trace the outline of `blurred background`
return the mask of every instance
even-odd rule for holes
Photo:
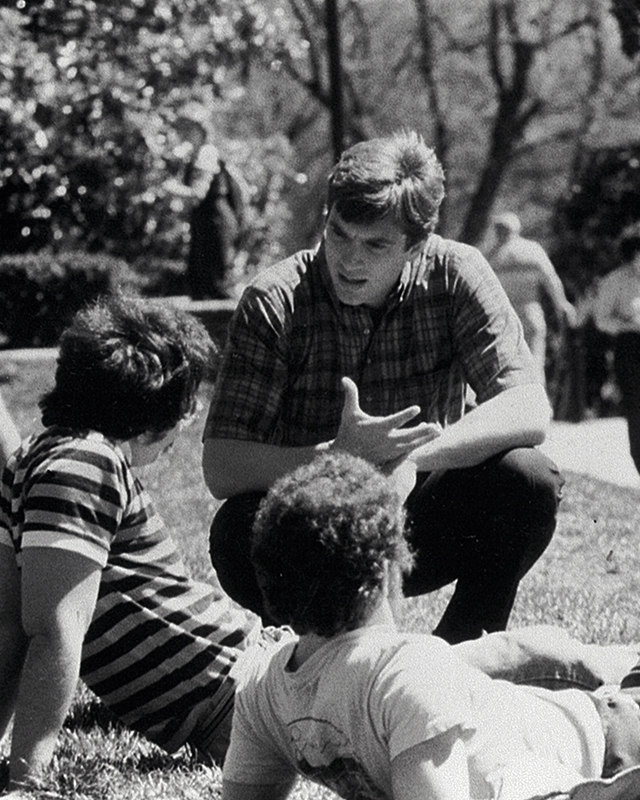
[[[221,295],[233,300],[256,271],[301,247],[315,245],[322,227],[325,179],[339,151],[353,142],[402,128],[417,129],[435,149],[446,170],[447,190],[438,233],[489,249],[492,216],[506,210],[518,213],[525,234],[545,247],[578,314],[579,326],[571,331],[552,319],[548,344],[547,379],[557,418],[574,420],[617,413],[618,394],[611,372],[611,342],[593,326],[590,304],[600,278],[619,265],[620,232],[640,218],[640,0],[272,0],[132,0],[124,5],[105,0],[0,0],[0,337],[4,348],[52,346],[77,305],[97,293],[123,286],[150,296],[197,296],[186,276],[193,208],[199,200],[194,172],[203,168],[235,176],[239,207]]]

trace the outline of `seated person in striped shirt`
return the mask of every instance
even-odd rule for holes
[[[362,459],[339,453],[323,455],[276,482],[261,505],[255,522],[252,555],[266,607],[273,618],[292,627],[296,633],[270,645],[246,651],[241,662],[230,747],[224,764],[222,800],[284,800],[299,773],[346,798],[458,800],[519,800],[567,790],[581,781],[607,779],[640,763],[640,710],[633,699],[610,687],[595,692],[516,685],[490,677],[471,665],[483,639],[451,646],[436,636],[398,632],[394,620],[394,605],[400,596],[400,570],[410,568],[411,559],[404,536],[405,515],[401,498],[379,472]],[[640,771],[634,771],[635,793],[623,797],[640,797]],[[487,635],[505,640],[508,634]]]
[[[259,635],[258,619],[234,608],[223,592],[188,577],[174,545],[133,468],[153,463],[195,415],[197,389],[216,351],[204,327],[188,313],[134,298],[108,298],[80,312],[62,336],[54,387],[41,401],[43,432],[26,440],[7,462],[0,494],[0,738],[14,716],[10,760],[10,790],[39,775],[49,763],[79,678],[126,724],[171,753],[187,742],[220,763],[228,742],[235,683],[228,675],[240,651]]]
[[[241,604],[264,615],[262,602],[249,557],[252,522],[261,498],[276,479],[328,449],[345,450],[388,470],[401,455],[410,453],[420,475],[407,501],[409,539],[416,553],[416,567],[404,582],[405,596],[419,595],[456,581],[455,592],[435,632],[450,643],[505,629],[520,579],[542,554],[552,537],[563,480],[554,464],[534,446],[543,442],[550,416],[549,403],[524,338],[522,326],[493,271],[477,249],[439,236],[434,232],[444,191],[444,172],[435,155],[418,134],[409,132],[358,143],[345,151],[329,178],[327,220],[319,248],[300,252],[259,274],[243,293],[233,319],[205,431],[203,470],[212,495],[224,500],[211,527],[210,553],[222,587]],[[465,414],[465,397],[468,386],[476,393],[477,407]]]

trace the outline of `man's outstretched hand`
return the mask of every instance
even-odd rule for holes
[[[396,461],[417,447],[430,441],[440,435],[440,425],[422,422],[412,427],[402,427],[420,413],[420,406],[414,405],[387,416],[370,416],[360,409],[358,389],[354,381],[347,377],[343,377],[342,381],[345,397],[339,430],[331,448],[339,449],[363,458],[373,464],[380,466]]]

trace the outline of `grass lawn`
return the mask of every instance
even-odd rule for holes
[[[523,580],[510,623],[511,627],[540,623],[556,623],[584,641],[604,643],[640,641],[640,547],[640,492],[569,473],[556,534],[546,553]],[[60,797],[145,800],[155,798],[201,800],[220,797],[220,771],[197,765],[185,749],[170,757],[114,722],[88,691],[81,687],[59,741],[59,747],[46,785],[32,796],[51,799]],[[189,570],[197,577],[206,577],[210,571],[207,549],[207,529],[216,507],[203,482],[200,467],[200,440],[204,421],[200,419],[159,463],[147,468],[143,478],[167,524],[181,548]],[[39,427],[38,398],[52,382],[54,361],[21,362],[14,367],[0,360],[1,390],[23,434]],[[451,590],[445,589],[428,596],[406,601],[401,625],[405,630],[430,631],[445,606]],[[300,800],[325,800],[333,795],[301,781],[296,796]],[[0,746],[0,787],[7,769],[7,741]],[[205,403],[210,386],[202,392]]]

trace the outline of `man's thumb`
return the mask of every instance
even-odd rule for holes
[[[355,414],[360,411],[358,390],[357,386],[353,380],[347,377],[343,377],[341,381],[344,392],[344,396],[343,413]]]

